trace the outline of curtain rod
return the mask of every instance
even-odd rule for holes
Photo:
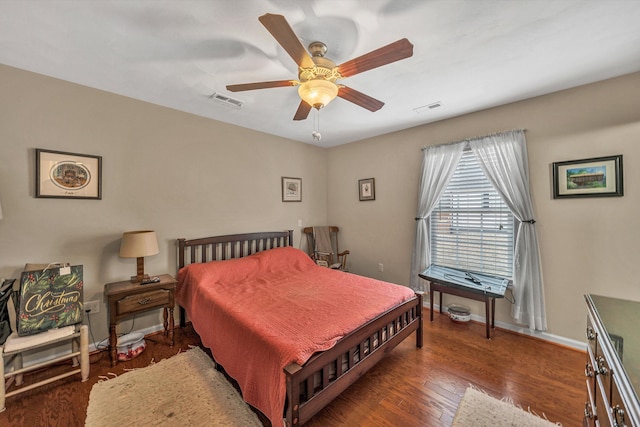
[[[464,142],[468,142],[477,139],[485,138],[503,134],[507,132],[519,131],[526,132],[528,129],[513,129],[509,131],[496,132],[479,136],[464,139],[460,140],[443,143],[432,145],[423,146],[420,151],[423,151],[429,148],[456,144]]]

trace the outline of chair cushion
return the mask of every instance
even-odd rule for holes
[[[4,345],[4,353],[17,351],[44,344],[72,335],[75,333],[75,325],[71,325],[57,329],[52,329],[33,335],[20,337],[15,330],[8,338]]]

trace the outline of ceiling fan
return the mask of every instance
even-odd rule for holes
[[[337,82],[339,80],[394,62],[413,56],[413,45],[405,38],[392,43],[336,66],[334,62],[323,56],[327,50],[326,44],[317,41],[310,44],[308,53],[283,15],[265,14],[258,19],[297,64],[299,68],[298,80],[282,80],[230,85],[226,86],[227,90],[234,92],[279,87],[298,86],[298,92],[302,100],[294,116],[293,120],[303,120],[307,118],[312,108],[321,109],[337,96],[373,112],[380,109],[385,103]]]

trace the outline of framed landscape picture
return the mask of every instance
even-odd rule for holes
[[[602,157],[553,163],[553,198],[594,197],[608,197],[623,196],[623,178],[622,155]]]
[[[101,177],[102,157],[97,156],[40,149],[36,149],[36,198],[61,198],[102,199]]]

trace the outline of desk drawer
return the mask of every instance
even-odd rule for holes
[[[586,336],[588,343],[589,347],[591,348],[592,354],[596,355],[597,349],[597,333],[594,328],[592,320],[590,316],[587,316],[587,321]]]
[[[116,309],[117,315],[132,313],[149,310],[151,308],[167,306],[171,303],[171,291],[162,289],[135,295],[131,295],[116,302]]]
[[[614,379],[612,382],[611,405],[611,416],[613,420],[614,426],[627,427],[632,427],[631,421],[627,413],[627,409],[622,399],[619,391],[617,382],[614,377]]]
[[[603,391],[607,398],[607,407],[610,403],[611,395],[611,377],[612,373],[610,365],[608,360],[603,351],[602,345],[598,341],[594,362],[594,368],[598,376],[602,382]],[[601,336],[597,338],[600,340]]]
[[[595,410],[596,418],[598,422],[601,426],[612,426],[611,417],[611,413],[609,403],[609,399],[608,392],[605,392],[602,382],[600,377],[597,377],[595,395]]]
[[[589,425],[592,425],[597,418],[596,405],[596,396],[597,384],[596,373],[594,369],[594,359],[589,347],[586,357],[585,371],[587,394],[587,400],[585,403],[585,412],[584,410],[585,419],[589,421]]]

